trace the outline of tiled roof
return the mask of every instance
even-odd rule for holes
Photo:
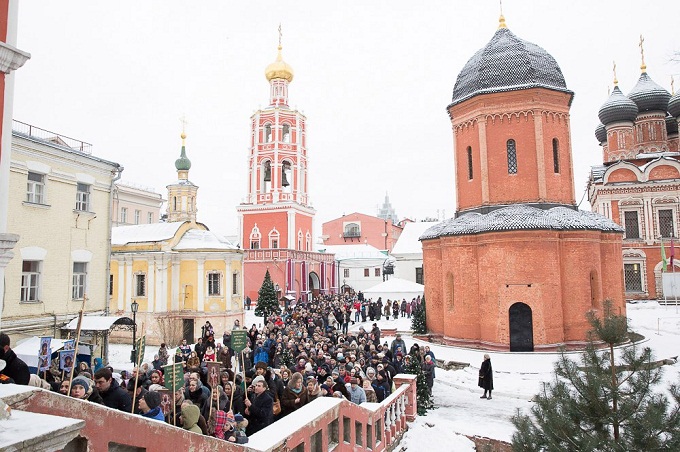
[[[486,214],[470,213],[449,219],[430,228],[421,236],[420,240],[432,239],[444,236],[467,235],[489,232],[521,230],[594,230],[610,232],[624,232],[620,226],[602,215],[593,212],[577,210],[566,207],[556,207],[545,210],[523,204],[519,204],[498,209]]]
[[[598,113],[598,117],[603,124],[610,124],[619,121],[633,121],[636,119],[638,112],[638,108],[635,102],[634,102],[622,93],[618,86],[615,86],[610,96],[607,100],[601,107]]]
[[[651,79],[647,73],[643,72],[634,88],[629,92],[628,97],[636,103],[640,112],[651,111],[662,111],[666,112],[671,94]]]
[[[507,28],[499,28],[487,45],[475,53],[468,61],[459,74],[453,92],[452,101],[449,107],[462,102],[476,95],[499,92],[512,91],[540,87],[551,89],[573,94],[567,87],[562,73],[555,59],[541,47],[517,37]]]
[[[680,91],[678,91],[671,97],[668,103],[667,110],[672,116],[676,118],[680,117]]]

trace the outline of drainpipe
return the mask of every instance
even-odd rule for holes
[[[116,164],[116,168],[112,172],[115,176],[111,181],[109,199],[108,227],[107,250],[107,261],[106,272],[107,284],[105,284],[105,306],[104,315],[109,315],[110,311],[110,305],[109,290],[111,266],[111,253],[112,223],[111,215],[115,183],[116,182],[121,179],[124,167]],[[108,354],[109,334],[106,334],[102,344],[102,349],[101,354],[105,364],[108,359]]]

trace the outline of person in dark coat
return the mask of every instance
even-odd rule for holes
[[[425,376],[426,382],[430,395],[432,395],[433,384],[435,376],[435,369],[436,365],[429,355],[425,355],[425,360],[421,366]]]
[[[29,385],[30,373],[28,367],[24,361],[17,357],[17,356],[10,346],[10,337],[5,333],[0,333],[0,359],[4,360],[6,365],[0,372],[0,374],[4,375],[12,379],[15,384],[24,385]]]
[[[302,374],[295,372],[292,376],[288,384],[284,390],[280,400],[281,404],[281,418],[300,408],[309,402],[309,397],[307,389],[304,385]]]
[[[484,354],[484,360],[480,368],[479,373],[478,386],[484,389],[484,394],[480,398],[492,399],[491,393],[493,389],[493,382],[492,367],[489,354]],[[488,397],[486,396],[488,391]]]
[[[267,389],[266,382],[262,376],[257,376],[253,381],[253,390],[250,396],[244,402],[246,407],[245,412],[247,418],[249,422],[247,428],[247,437],[268,426],[273,422],[273,400]]]
[[[106,406],[126,412],[130,413],[132,409],[132,401],[130,396],[126,390],[119,386],[117,380],[113,378],[111,370],[107,368],[103,368],[96,372],[94,376],[95,382],[95,386],[99,392]]]

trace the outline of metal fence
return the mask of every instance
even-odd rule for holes
[[[92,153],[92,144],[72,138],[15,120],[13,120],[12,127],[13,132],[29,137],[70,149],[71,150],[83,153],[89,155]]]

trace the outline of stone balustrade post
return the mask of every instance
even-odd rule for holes
[[[417,414],[417,399],[416,376],[409,374],[397,374],[393,379],[396,389],[405,384],[411,385],[406,393],[406,405],[405,410],[406,420],[409,422],[414,422]]]

